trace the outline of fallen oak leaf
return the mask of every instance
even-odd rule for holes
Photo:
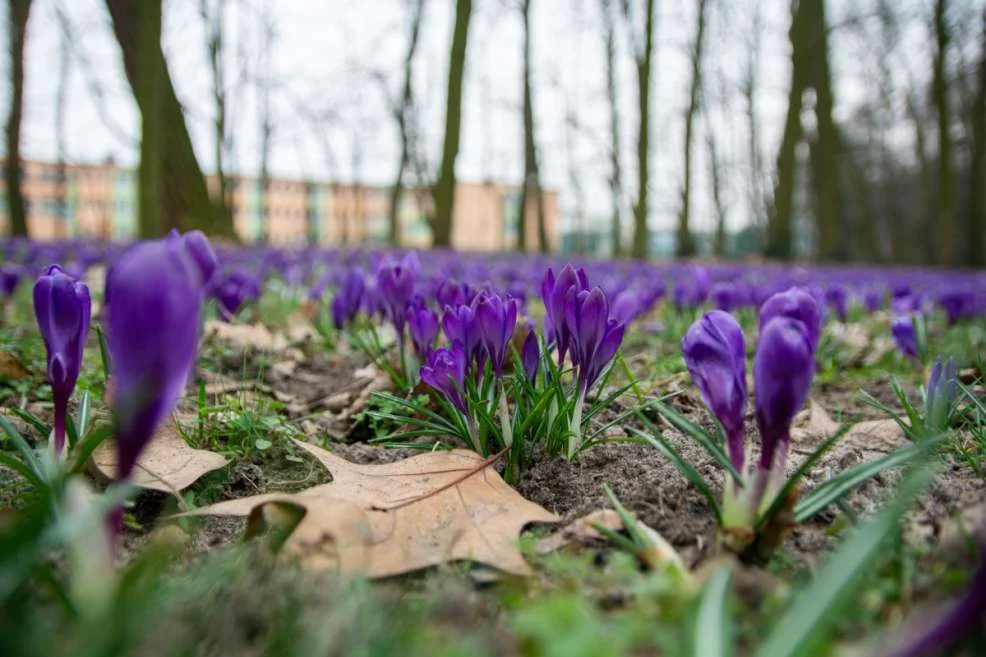
[[[854,448],[858,449],[869,459],[885,455],[910,444],[901,426],[893,419],[867,420],[853,424],[835,446],[835,450]],[[808,409],[797,416],[792,426],[791,434],[792,446],[801,453],[810,453],[816,445],[839,430],[840,425],[831,418],[822,406],[814,400],[810,400]]]
[[[272,503],[293,504],[306,510],[306,515],[283,544],[288,553],[299,557],[303,564],[316,568],[337,567],[340,573],[380,578],[401,574],[454,561],[473,561],[523,576],[531,572],[515,542],[522,528],[533,522],[556,523],[561,518],[520,496],[501,479],[490,460],[468,450],[431,452],[388,464],[357,465],[309,443],[295,441],[297,445],[317,458],[331,473],[334,481],[292,495],[270,494],[232,500],[197,509],[181,515],[250,516],[258,506]]]
[[[213,452],[192,448],[183,439],[174,420],[170,419],[160,428],[138,459],[130,483],[142,488],[175,494],[187,488],[205,474],[226,466],[227,458]],[[98,476],[108,481],[116,478],[118,460],[115,440],[109,439],[99,445],[92,454],[91,462]]]
[[[574,520],[560,529],[539,540],[535,547],[535,554],[544,555],[572,546],[585,546],[604,538],[595,527],[600,526],[615,532],[623,529],[623,524],[618,514],[611,509],[599,509]]]
[[[13,381],[22,380],[31,374],[18,359],[12,354],[8,352],[0,352],[0,379],[7,379]]]

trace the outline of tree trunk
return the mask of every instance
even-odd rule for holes
[[[450,54],[446,109],[444,148],[438,179],[435,185],[435,214],[432,221],[433,245],[437,247],[450,247],[451,243],[454,200],[456,184],[455,163],[458,154],[460,138],[462,93],[466,59],[467,42],[471,16],[472,0],[456,0],[456,15]]]
[[[727,211],[722,194],[722,182],[721,169],[715,137],[710,128],[707,137],[707,144],[710,173],[710,183],[716,220],[716,226],[713,247],[715,257],[722,258],[726,257],[726,221]]]
[[[805,28],[801,35],[807,42],[805,58],[812,67],[812,86],[816,93],[815,113],[817,120],[817,157],[813,158],[816,201],[816,222],[818,230],[818,255],[822,260],[837,261],[846,259],[845,238],[848,231],[840,227],[838,158],[840,141],[833,117],[834,100],[829,63],[828,42],[828,27],[825,14],[825,0],[802,0],[799,6],[807,12]]]
[[[753,23],[750,46],[742,87],[746,105],[748,163],[750,168],[749,177],[749,199],[750,207],[749,214],[751,223],[761,232],[764,228],[766,203],[763,179],[763,160],[760,142],[756,100],[760,54],[760,36],[762,21],[761,6],[759,1],[754,8]]]
[[[691,56],[691,83],[685,117],[685,130],[683,176],[683,181],[676,241],[676,256],[681,257],[690,257],[696,255],[696,244],[690,229],[690,213],[692,158],[692,146],[695,128],[695,122],[700,102],[702,79],[702,57],[708,0],[698,0],[697,30]]]
[[[58,80],[55,103],[55,136],[57,160],[56,170],[57,199],[59,206],[59,212],[61,236],[66,237],[75,232],[68,227],[74,218],[70,216],[69,209],[67,163],[68,157],[66,132],[67,106],[72,67],[71,46],[67,35],[62,35],[59,52],[59,67]]]
[[[224,213],[213,204],[209,196],[205,178],[195,156],[181,106],[176,96],[167,68],[163,53],[159,47],[155,56],[161,95],[160,132],[168,137],[162,143],[162,163],[158,185],[161,196],[163,221],[158,233],[172,227],[188,230],[198,228],[210,234],[235,239],[231,214]],[[139,3],[128,0],[106,0],[113,24],[114,33],[122,51],[125,73],[136,98],[139,78],[137,36]]]
[[[209,0],[201,0],[200,10],[207,33],[207,49],[213,81],[213,102],[215,107],[213,148],[218,187],[216,199],[216,203],[224,214],[231,214],[229,187],[225,166],[227,138],[226,130],[227,122],[226,95],[223,61],[223,44],[224,8],[225,0],[216,0],[215,12],[209,12]]]
[[[390,194],[388,223],[389,229],[389,243],[393,246],[398,245],[401,240],[399,211],[404,191],[404,177],[411,160],[411,144],[410,125],[413,118],[413,63],[419,39],[420,29],[424,12],[425,0],[411,0],[411,9],[408,47],[404,59],[402,92],[398,107],[394,107],[394,116],[396,120],[400,139],[400,153],[397,173]]]
[[[611,0],[601,0],[601,8],[605,33],[606,83],[607,100],[609,105],[610,167],[609,180],[612,206],[611,227],[611,254],[614,258],[622,256],[622,214],[621,207],[623,191],[620,157],[619,107],[618,102],[615,27],[611,4]]]
[[[983,28],[978,78],[978,87],[972,110],[973,129],[972,142],[972,160],[970,166],[970,179],[969,189],[970,227],[969,264],[975,267],[986,267],[986,201],[986,9],[983,13]]]
[[[802,45],[805,28],[805,4],[816,0],[802,0],[794,10],[789,36],[792,52],[792,69],[786,121],[777,159],[777,177],[773,199],[773,207],[768,222],[765,250],[765,255],[783,260],[791,258],[793,242],[793,206],[797,169],[797,146],[802,136],[801,115],[804,91],[808,83],[807,63],[802,56]]]
[[[546,233],[544,203],[540,180],[539,167],[535,128],[532,84],[531,80],[532,58],[530,19],[532,0],[522,0],[521,6],[524,38],[523,47],[523,127],[525,162],[524,167],[524,180],[522,185],[518,231],[517,250],[524,252],[527,248],[527,224],[528,206],[533,198],[535,205],[539,251],[546,254],[549,246]]]
[[[950,37],[946,22],[947,0],[936,0],[934,8],[934,29],[936,49],[933,60],[932,96],[937,115],[938,141],[938,218],[936,229],[936,259],[939,264],[955,266],[957,262],[955,256],[957,248],[955,230],[956,219],[955,200],[955,177],[952,159],[952,143],[949,127],[951,117],[947,73],[947,61]]]
[[[261,107],[260,116],[261,147],[258,183],[261,196],[261,211],[262,221],[261,232],[263,241],[269,241],[272,235],[270,197],[270,175],[269,164],[274,128],[271,116],[271,54],[274,38],[273,18],[270,14],[269,6],[265,1],[262,11],[261,57],[260,84]]]
[[[649,153],[650,94],[655,24],[655,0],[646,0],[646,14],[643,52],[637,54],[637,64],[639,126],[637,150],[638,168],[638,194],[634,209],[634,231],[632,254],[634,258],[644,258],[648,256],[649,246],[648,213]]]
[[[162,6],[160,0],[143,0],[137,4],[137,85],[135,90],[138,105],[141,109],[141,127],[140,160],[138,176],[138,234],[143,239],[151,239],[163,233],[161,209],[163,154],[161,75],[158,56],[161,51]]]
[[[6,129],[6,156],[4,164],[4,174],[11,235],[29,236],[25,204],[21,186],[22,179],[20,147],[21,126],[23,114],[24,80],[24,54],[27,26],[32,4],[31,0],[8,0],[9,18],[8,42],[11,65],[11,92]]]
[[[927,152],[927,137],[924,125],[924,118],[920,111],[918,103],[913,92],[908,95],[906,106],[908,114],[914,130],[915,159],[918,164],[919,186],[917,193],[917,223],[915,227],[918,239],[912,241],[914,246],[911,257],[912,263],[930,263],[934,261],[934,223],[930,200],[932,173]]]

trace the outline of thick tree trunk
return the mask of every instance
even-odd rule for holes
[[[209,197],[206,181],[195,155],[182,110],[169,76],[163,54],[159,46],[155,59],[159,77],[162,108],[160,112],[161,133],[167,137],[162,144],[162,163],[158,185],[161,196],[163,221],[158,232],[174,227],[184,230],[199,228],[210,234],[235,239],[231,216],[215,206]],[[113,24],[114,32],[123,54],[124,69],[131,87],[138,97],[139,76],[137,37],[138,27],[138,3],[127,0],[106,0]],[[139,107],[143,115],[145,108]]]
[[[638,194],[634,209],[634,234],[632,248],[632,256],[636,258],[646,258],[649,250],[648,211],[649,160],[650,102],[651,73],[653,56],[653,46],[655,27],[655,0],[646,0],[646,14],[643,52],[637,54],[637,67],[639,126],[637,148],[638,170]]]
[[[777,159],[777,177],[773,200],[773,207],[768,222],[765,250],[767,256],[782,259],[788,259],[792,256],[793,220],[793,206],[797,169],[797,147],[802,135],[801,115],[804,91],[807,83],[805,65],[801,60],[799,47],[800,39],[798,33],[802,31],[800,10],[795,10],[790,31],[790,41],[792,48],[792,70],[786,121]]]
[[[848,231],[840,227],[838,158],[840,139],[833,117],[834,100],[829,63],[828,40],[828,26],[825,14],[825,0],[801,0],[801,7],[808,12],[805,29],[801,36],[806,40],[805,57],[812,67],[812,85],[816,94],[815,114],[817,119],[817,157],[813,158],[816,201],[816,223],[818,231],[818,257],[823,260],[837,261],[846,259],[845,238]]]
[[[957,264],[955,189],[955,177],[952,159],[952,141],[949,129],[951,117],[947,74],[947,64],[950,37],[946,20],[948,5],[947,0],[936,0],[934,8],[934,32],[936,49],[933,60],[932,100],[937,113],[938,141],[938,220],[936,228],[936,260],[938,264],[949,265]]]
[[[138,235],[145,240],[162,234],[161,215],[161,181],[163,140],[161,114],[162,109],[161,80],[158,55],[161,51],[162,7],[160,0],[142,0],[137,7],[137,77],[136,98],[142,114],[141,127],[140,160],[138,176],[139,211],[138,216]]]
[[[619,125],[620,121],[618,103],[615,27],[611,0],[601,0],[600,9],[602,13],[605,35],[606,79],[606,90],[609,109],[610,173],[609,180],[612,206],[611,227],[611,254],[614,258],[622,255],[622,170],[620,160],[620,138]]]
[[[59,207],[60,229],[60,236],[65,237],[71,235],[70,222],[74,220],[70,215],[68,202],[67,147],[66,127],[68,95],[72,64],[70,44],[67,38],[63,36],[59,51],[59,69],[55,103],[56,174],[57,196]]]
[[[763,180],[763,158],[760,143],[756,99],[760,58],[760,35],[762,19],[760,3],[755,3],[750,47],[748,55],[742,87],[744,97],[746,101],[747,142],[749,173],[749,214],[752,224],[760,231],[764,230],[765,219],[764,212],[767,205],[765,197],[766,193]]]
[[[411,9],[407,50],[404,58],[402,91],[399,104],[393,108],[395,119],[397,123],[400,142],[400,153],[397,173],[390,192],[388,224],[389,229],[388,240],[391,245],[396,246],[401,242],[400,223],[400,207],[404,192],[404,177],[411,160],[411,123],[413,119],[413,64],[419,38],[424,11],[425,0],[410,0]]]
[[[456,0],[456,16],[450,53],[443,155],[438,178],[435,185],[435,214],[432,221],[433,245],[439,247],[450,247],[451,243],[454,200],[456,184],[455,163],[459,151],[463,81],[465,69],[468,34],[471,20],[472,0]]]
[[[973,129],[972,146],[973,150],[970,168],[970,233],[969,264],[976,267],[986,267],[986,9],[983,13],[983,28],[978,78],[978,87],[972,111]]]
[[[21,186],[22,180],[20,146],[21,127],[23,115],[24,77],[24,53],[28,20],[32,4],[31,0],[8,0],[8,42],[11,66],[11,91],[6,128],[6,156],[4,166],[4,174],[11,235],[29,236],[25,204]]]
[[[683,168],[683,180],[676,240],[676,253],[678,257],[689,257],[696,255],[696,244],[690,228],[690,210],[692,167],[692,147],[695,129],[695,121],[699,108],[702,85],[702,58],[708,0],[698,0],[697,26],[695,40],[691,54],[691,83],[688,103],[685,114],[684,159]]]

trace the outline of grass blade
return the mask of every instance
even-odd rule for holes
[[[898,450],[882,458],[862,463],[846,470],[818,486],[803,497],[795,507],[795,518],[797,523],[802,523],[844,497],[850,492],[884,470],[903,465],[928,452],[928,443],[921,443]]]
[[[7,435],[21,454],[27,465],[40,477],[42,477],[42,471],[40,462],[35,452],[17,430],[4,415],[0,414],[0,427]]]
[[[856,529],[838,548],[812,583],[797,595],[792,605],[776,623],[759,651],[755,653],[758,657],[804,657],[817,654],[817,650],[827,631],[846,602],[854,593],[862,576],[867,572],[885,540],[893,531],[912,502],[931,480],[933,471],[930,467],[910,473],[890,503],[874,518]]]
[[[707,583],[702,595],[695,624],[694,657],[732,657],[735,642],[733,620],[729,605],[729,585],[732,573],[728,565],[723,565],[715,571]]]
[[[720,445],[702,429],[668,406],[657,400],[654,404],[657,411],[678,429],[695,440],[717,463],[727,471],[734,481],[741,482],[742,478]],[[653,427],[653,423],[641,414],[637,417],[642,417],[646,423]]]

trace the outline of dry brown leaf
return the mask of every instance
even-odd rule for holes
[[[277,351],[285,348],[287,344],[283,337],[275,334],[262,324],[252,324],[232,323],[215,320],[210,320],[205,323],[204,332],[204,337],[218,340],[240,350]]]
[[[0,378],[11,380],[21,380],[29,376],[29,371],[11,353],[5,352],[0,352]]]
[[[310,444],[295,440],[299,447],[309,452],[331,471],[334,481],[294,494],[268,494],[227,501],[189,512],[196,515],[251,516],[254,521],[272,504],[301,507],[307,512],[283,546],[287,553],[300,557],[304,565],[377,578],[396,575],[453,561],[468,560],[489,565],[509,573],[528,574],[530,570],[515,542],[525,525],[535,522],[554,523],[560,518],[526,499],[509,487],[481,455],[465,450],[426,453],[391,464],[357,465]]]
[[[854,424],[838,442],[837,449],[855,448],[874,457],[890,453],[909,444],[903,430],[894,419],[864,421]],[[837,431],[840,425],[831,418],[822,406],[813,400],[809,400],[809,408],[799,413],[792,425],[791,435],[792,445],[797,452],[810,453],[817,444]]]
[[[594,511],[574,520],[564,527],[539,540],[535,548],[536,554],[543,555],[572,546],[585,546],[603,537],[594,526],[601,526],[612,531],[619,531],[624,527],[618,514],[613,509],[603,509]]]
[[[168,420],[158,431],[143,452],[136,465],[131,483],[139,487],[169,493],[177,493],[188,487],[205,474],[226,465],[226,458],[213,452],[189,447],[180,434],[173,420]],[[99,475],[108,480],[115,479],[118,461],[114,440],[106,440],[92,454],[92,464]]]

